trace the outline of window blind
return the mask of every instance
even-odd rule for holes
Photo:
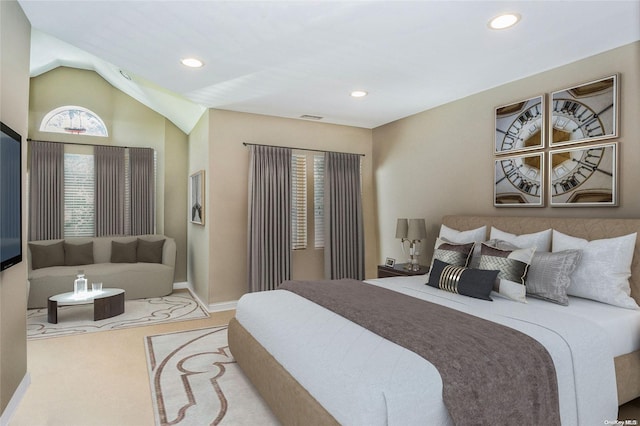
[[[324,248],[324,155],[314,155],[314,237],[314,248]]]
[[[297,250],[306,249],[307,245],[307,176],[306,155],[292,154],[291,159],[292,164],[291,171],[292,188],[291,213],[291,221],[292,231],[291,235],[292,243],[292,249]]]
[[[91,237],[95,235],[95,184],[94,161],[93,155],[64,153],[64,237],[70,237],[87,236]]]

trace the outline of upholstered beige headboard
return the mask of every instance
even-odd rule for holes
[[[487,225],[487,238],[492,226],[509,233],[522,234],[537,232],[551,228],[569,235],[590,240],[617,237],[636,232],[640,233],[640,219],[601,219],[567,218],[521,217],[475,216],[453,215],[443,217],[442,223],[451,228],[462,231],[476,228]],[[632,297],[640,304],[640,236],[637,240],[631,268],[632,275],[630,280]]]

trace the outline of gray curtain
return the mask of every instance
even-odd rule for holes
[[[276,289],[282,281],[290,279],[291,275],[291,149],[263,146],[250,146],[248,234],[248,283],[250,292]]]
[[[155,233],[155,193],[154,150],[150,148],[129,148],[130,162],[130,191],[131,207],[130,211],[131,223],[131,234],[136,235],[151,234]]]
[[[30,147],[29,200],[29,240],[61,239],[64,235],[64,145],[60,143],[42,142],[32,141]]]
[[[95,230],[96,236],[109,236],[125,234],[124,212],[125,208],[125,148],[119,147],[95,146],[94,151],[95,177]]]
[[[324,220],[325,226],[325,246],[324,250],[325,266],[325,279],[333,279],[351,278],[360,280],[364,279],[364,234],[361,192],[360,165],[360,155],[330,152],[326,152],[325,158]]]

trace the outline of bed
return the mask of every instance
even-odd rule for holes
[[[285,424],[425,424],[446,424],[452,421],[438,394],[443,388],[436,369],[418,356],[307,300],[283,290],[246,295],[239,302],[236,317],[229,325],[229,344],[234,357],[276,415]],[[566,346],[550,344],[548,349],[557,369],[561,424],[602,424],[617,417],[617,406],[640,396],[640,314],[638,310],[624,309],[571,296],[569,308],[534,299],[522,304],[497,297],[490,303],[425,287],[425,276],[366,280],[369,284],[430,301],[519,329],[541,341],[571,339],[572,334],[562,337],[543,335],[541,331],[557,323],[565,323],[578,334],[589,333],[588,337]],[[629,235],[640,230],[640,219],[586,219],[464,216],[445,216],[443,225],[462,231],[485,226],[516,234],[528,234],[548,229],[591,240]],[[636,238],[631,271],[631,296],[638,300],[640,293],[639,283],[633,280],[640,276],[639,242]],[[530,309],[539,309],[533,316]]]

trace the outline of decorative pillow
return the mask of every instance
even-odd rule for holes
[[[536,252],[549,252],[551,248],[552,229],[529,234],[522,234],[520,235],[508,233],[500,230],[494,227],[491,227],[490,235],[490,239],[497,239],[505,241],[520,247],[535,247]]]
[[[486,240],[486,225],[472,230],[464,231],[460,231],[450,228],[445,225],[441,225],[439,237],[446,239],[451,242],[458,243],[482,242]],[[470,266],[477,269],[480,257],[480,244],[476,244],[471,260]]]
[[[450,265],[435,258],[432,267],[427,285],[454,293],[485,300],[493,301],[490,297],[491,292],[499,271],[496,270],[492,271],[486,270],[472,269],[461,266]]]
[[[141,239],[137,239],[137,262],[152,263],[162,263],[162,254],[164,242],[165,240],[163,239],[155,241],[149,241]]]
[[[565,250],[553,253],[547,252],[535,252],[527,273],[526,280],[526,291],[528,295],[565,306],[569,304],[567,289],[571,285],[571,280],[570,276],[575,269],[580,259],[582,251],[578,250]]]
[[[70,266],[92,264],[94,263],[93,250],[93,242],[89,242],[84,244],[71,244],[64,242],[64,247],[65,265]]]
[[[127,243],[122,243],[114,241],[111,242],[111,263],[137,263],[137,241],[135,240]]]
[[[32,269],[34,270],[47,267],[56,266],[63,266],[65,263],[64,242],[62,241],[57,243],[46,245],[28,243],[31,254],[31,261]]]
[[[499,270],[498,278],[493,289],[501,295],[516,301],[526,303],[526,293],[525,280],[527,271],[536,248],[530,248],[511,250],[504,250],[482,243],[481,246],[481,256],[479,265],[479,269],[490,270]]]
[[[567,289],[571,282],[570,277],[580,258],[581,254],[581,250],[567,250],[555,253],[545,252],[535,252],[528,269],[525,282],[527,295],[563,305],[567,307],[568,303]],[[516,250],[520,248],[506,241],[495,239],[491,239],[485,244],[503,250]]]
[[[458,266],[467,266],[469,262],[475,243],[472,242],[464,244],[453,243],[444,238],[437,238],[434,248],[433,259],[437,259],[446,263]]]
[[[631,274],[631,266],[637,233],[615,238],[594,240],[590,241],[570,236],[554,230],[553,235],[553,252],[574,249],[582,250],[582,256],[571,277],[571,284],[566,292],[570,295],[581,297],[620,307],[631,309],[640,309],[637,303],[630,296],[630,289],[629,278]]]

